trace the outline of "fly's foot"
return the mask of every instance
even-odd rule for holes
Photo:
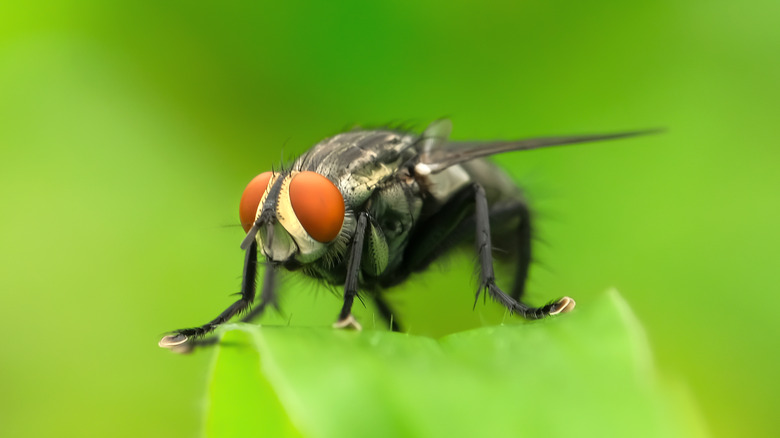
[[[165,348],[173,349],[176,347],[180,346],[188,341],[188,337],[180,333],[176,333],[178,334],[165,336],[158,342],[158,346]]]
[[[185,335],[180,333],[163,337],[158,343],[159,347],[166,348],[175,353],[182,354],[186,354],[190,353],[194,350],[195,346],[194,342],[188,342],[189,338]]]
[[[344,329],[353,329],[358,331],[362,331],[362,327],[354,317],[351,313],[345,318],[339,320],[333,324],[333,328]]]
[[[572,298],[568,297],[563,297],[553,304],[552,308],[549,312],[549,315],[555,315],[561,313],[566,313],[571,311],[575,308],[576,302]]]

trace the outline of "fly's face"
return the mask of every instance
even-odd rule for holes
[[[285,263],[293,260],[304,264],[320,258],[328,250],[328,245],[338,237],[344,224],[345,214],[345,202],[340,190],[327,178],[319,173],[308,171],[292,171],[279,173],[265,172],[257,176],[247,186],[240,201],[240,217],[242,225],[247,233],[252,234],[263,254],[270,262]]]

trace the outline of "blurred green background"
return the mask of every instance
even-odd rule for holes
[[[229,304],[240,283],[242,230],[237,225],[237,204],[244,186],[254,175],[300,153],[319,140],[352,125],[410,121],[421,129],[433,119],[451,117],[456,139],[491,139],[667,127],[665,135],[507,155],[496,158],[525,188],[538,213],[538,257],[529,288],[534,303],[569,294],[583,307],[609,287],[618,287],[645,325],[662,374],[690,388],[714,436],[762,436],[779,428],[778,327],[771,317],[780,305],[778,203],[780,139],[780,2],[673,1],[513,2],[231,2],[0,2],[0,255],[0,327],[4,336],[0,358],[0,436],[192,436],[198,433],[209,355],[173,356],[155,346],[164,331],[205,322]],[[437,336],[470,327],[511,321],[493,302],[473,309],[470,257],[459,257],[393,292],[392,301],[412,332]],[[298,325],[328,325],[338,312],[340,301],[310,282],[292,276],[284,281],[284,315],[271,315],[265,322]],[[370,307],[360,314],[365,326],[373,327]]]

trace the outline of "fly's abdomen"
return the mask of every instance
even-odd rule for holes
[[[489,205],[510,201],[522,201],[523,197],[519,189],[516,184],[503,170],[493,163],[483,159],[476,159],[463,163],[460,165],[469,176],[470,180],[478,183],[484,188]]]

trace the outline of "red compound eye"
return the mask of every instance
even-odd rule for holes
[[[272,176],[272,172],[264,172],[252,179],[246,187],[241,198],[239,212],[241,224],[245,231],[248,232],[254,223],[258,206]]]
[[[295,175],[290,183],[289,193],[292,206],[299,221],[308,234],[315,240],[324,243],[330,242],[338,236],[344,220],[345,208],[344,200],[338,188],[327,178],[317,173],[309,171],[304,171]]]

